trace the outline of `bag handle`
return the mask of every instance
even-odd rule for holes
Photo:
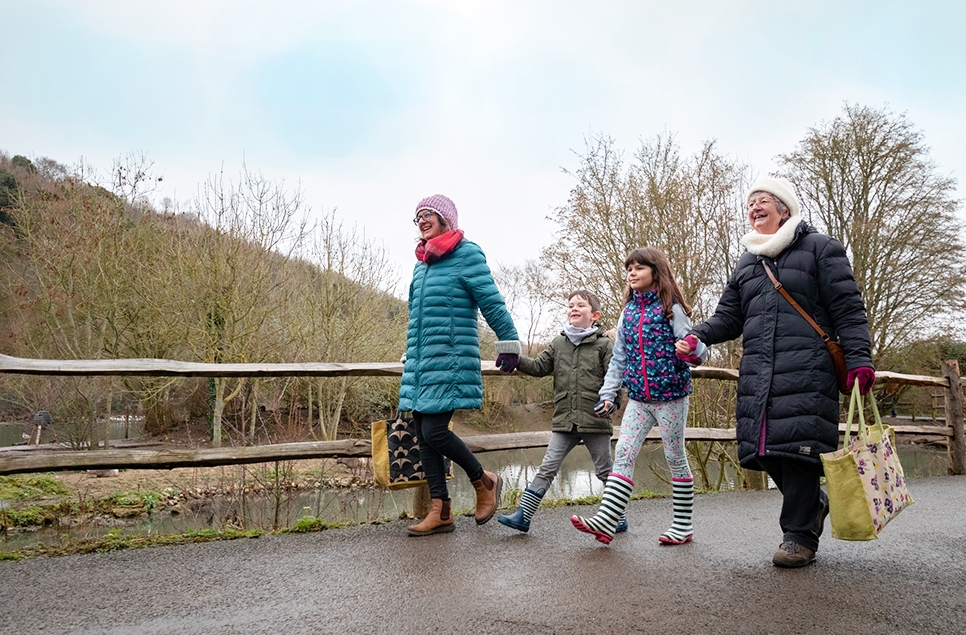
[[[844,443],[843,447],[848,447],[850,442],[852,421],[853,422],[856,405],[858,406],[859,427],[857,431],[857,435],[861,434],[861,430],[865,427],[865,421],[862,403],[862,397],[859,392],[858,381],[853,388],[850,400],[847,418]]]
[[[885,432],[873,393],[870,391],[867,395],[863,396],[860,395],[860,399],[867,399],[873,414],[874,425],[868,426],[863,430],[864,434],[864,442],[868,444],[868,430],[874,427],[879,431],[880,438],[884,437]],[[858,382],[856,382],[856,389],[858,386]]]
[[[801,315],[812,327],[819,335],[824,342],[828,343],[831,339],[817,323],[792,297],[783,287],[772,272],[766,262],[762,261],[763,268],[777,290]]]
[[[844,447],[848,447],[853,419],[856,406],[858,406],[858,414],[859,424],[856,431],[857,435],[863,443],[868,443],[869,437],[869,429],[873,427],[877,428],[881,437],[885,435],[885,432],[873,393],[870,391],[866,396],[860,395],[858,381],[853,385],[846,425],[845,436],[845,443]],[[875,423],[871,426],[866,424],[864,409],[866,399],[868,399]]]

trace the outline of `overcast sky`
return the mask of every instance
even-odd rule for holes
[[[158,196],[187,201],[211,173],[237,174],[243,161],[266,176],[302,186],[314,213],[337,208],[339,216],[386,246],[406,286],[413,262],[415,203],[424,196],[441,192],[455,200],[466,236],[482,246],[491,264],[521,264],[552,241],[551,210],[565,203],[574,181],[562,169],[575,169],[587,135],[606,134],[630,154],[643,139],[665,131],[675,134],[685,155],[697,151],[703,139],[717,139],[719,150],[769,173],[775,155],[791,151],[809,128],[840,115],[844,101],[905,113],[924,136],[940,172],[958,178],[960,199],[966,191],[966,1],[887,1],[551,1],[478,2],[469,0],[365,2],[200,0],[92,1],[0,0],[3,50],[0,72],[0,151],[74,165],[82,158],[106,176],[116,156],[144,152],[164,181]]]

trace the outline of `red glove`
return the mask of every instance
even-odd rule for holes
[[[847,386],[851,390],[857,381],[858,381],[860,395],[865,395],[870,392],[876,379],[875,370],[870,367],[859,367],[848,371],[847,378]]]

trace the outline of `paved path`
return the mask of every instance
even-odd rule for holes
[[[889,525],[878,542],[848,543],[825,537],[817,563],[802,570],[778,570],[769,561],[780,540],[777,521],[780,498],[775,491],[701,495],[696,499],[696,540],[687,546],[663,548],[655,539],[670,521],[670,500],[634,501],[630,508],[631,530],[606,548],[570,527],[568,516],[591,508],[541,509],[529,536],[514,533],[494,522],[478,529],[471,518],[459,517],[456,533],[422,538],[406,538],[403,522],[315,533],[81,556],[0,563],[0,633],[169,634],[463,633],[611,633],[820,634],[965,633],[966,625],[966,476],[911,480],[915,504]]]

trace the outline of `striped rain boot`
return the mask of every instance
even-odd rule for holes
[[[528,532],[530,527],[530,523],[539,506],[542,499],[546,493],[546,489],[532,490],[527,487],[522,495],[518,509],[510,515],[502,515],[497,518],[499,523],[522,532]]]
[[[571,516],[571,523],[581,532],[593,534],[598,542],[609,545],[615,533],[618,524],[626,509],[633,487],[633,482],[620,474],[611,472],[608,477],[600,507],[596,515],[592,518],[585,518],[578,516]]]
[[[666,532],[659,537],[660,543],[668,545],[677,545],[684,544],[692,540],[693,532],[692,518],[694,494],[693,485],[693,478],[681,479],[673,477],[673,503],[674,517],[672,525]]]

